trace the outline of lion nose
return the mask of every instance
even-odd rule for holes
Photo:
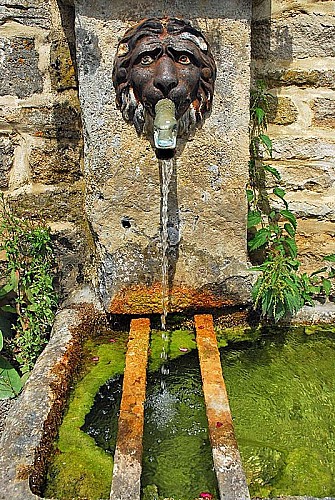
[[[161,91],[164,97],[167,97],[171,89],[178,85],[178,80],[176,70],[174,63],[172,59],[165,55],[166,56],[161,57],[157,63],[154,81],[154,86]]]

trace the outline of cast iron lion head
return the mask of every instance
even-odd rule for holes
[[[116,102],[124,117],[127,122],[133,123],[138,133],[142,133],[144,128],[148,128],[147,122],[154,119],[155,106],[158,101],[165,98],[170,99],[175,104],[175,112],[179,125],[179,135],[186,133],[195,125],[202,122],[205,116],[211,109],[216,73],[216,66],[207,41],[200,31],[195,28],[187,21],[174,18],[159,19],[155,18],[146,19],[127,31],[119,43],[113,69],[113,82],[116,92]]]

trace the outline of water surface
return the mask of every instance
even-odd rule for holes
[[[322,497],[335,495],[335,360],[335,330],[327,332],[319,331],[312,335],[305,335],[303,328],[289,331],[280,330],[266,335],[253,344],[240,343],[234,348],[221,349],[222,365],[234,421],[235,431],[247,476],[251,495],[261,497],[285,495],[306,495]]]

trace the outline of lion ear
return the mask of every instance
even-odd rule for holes
[[[120,43],[119,47],[118,45],[117,56],[120,57],[127,55],[129,51],[129,45],[126,43]]]

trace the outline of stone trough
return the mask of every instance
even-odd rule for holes
[[[88,288],[83,288],[75,293],[56,317],[50,341],[38,361],[22,393],[15,402],[7,418],[5,428],[1,436],[0,447],[1,500],[24,500],[42,498],[40,492],[46,466],[68,397],[71,380],[80,360],[82,341],[95,325],[104,320],[105,316],[93,292]],[[209,427],[209,431],[221,500],[240,500],[249,498],[248,492],[233,431],[228,399],[219,362],[211,315],[195,315],[197,338]],[[132,322],[128,354],[130,359],[135,357],[133,346],[138,352],[138,357],[129,361],[129,392],[134,397],[133,386],[138,386],[136,393],[136,401],[128,400],[128,407],[123,405],[123,411],[127,418],[134,418],[138,420],[136,438],[128,443],[126,448],[121,441],[123,433],[119,436],[117,457],[114,473],[117,478],[111,493],[112,500],[139,499],[142,412],[145,395],[144,389],[147,346],[150,324],[148,319],[137,319]],[[124,460],[125,455],[132,456],[136,462],[135,474],[131,476]],[[324,308],[323,317],[328,310],[327,320],[334,322],[334,307]],[[314,496],[296,497],[280,497],[289,500],[312,500]],[[133,490],[126,496],[122,496],[122,489],[126,484]],[[307,309],[302,313],[310,321],[316,318]],[[133,483],[129,485],[129,475]],[[323,500],[335,500],[328,497]],[[117,472],[118,464],[122,465]],[[122,480],[126,475],[127,481]],[[133,416],[130,409],[134,409]]]

